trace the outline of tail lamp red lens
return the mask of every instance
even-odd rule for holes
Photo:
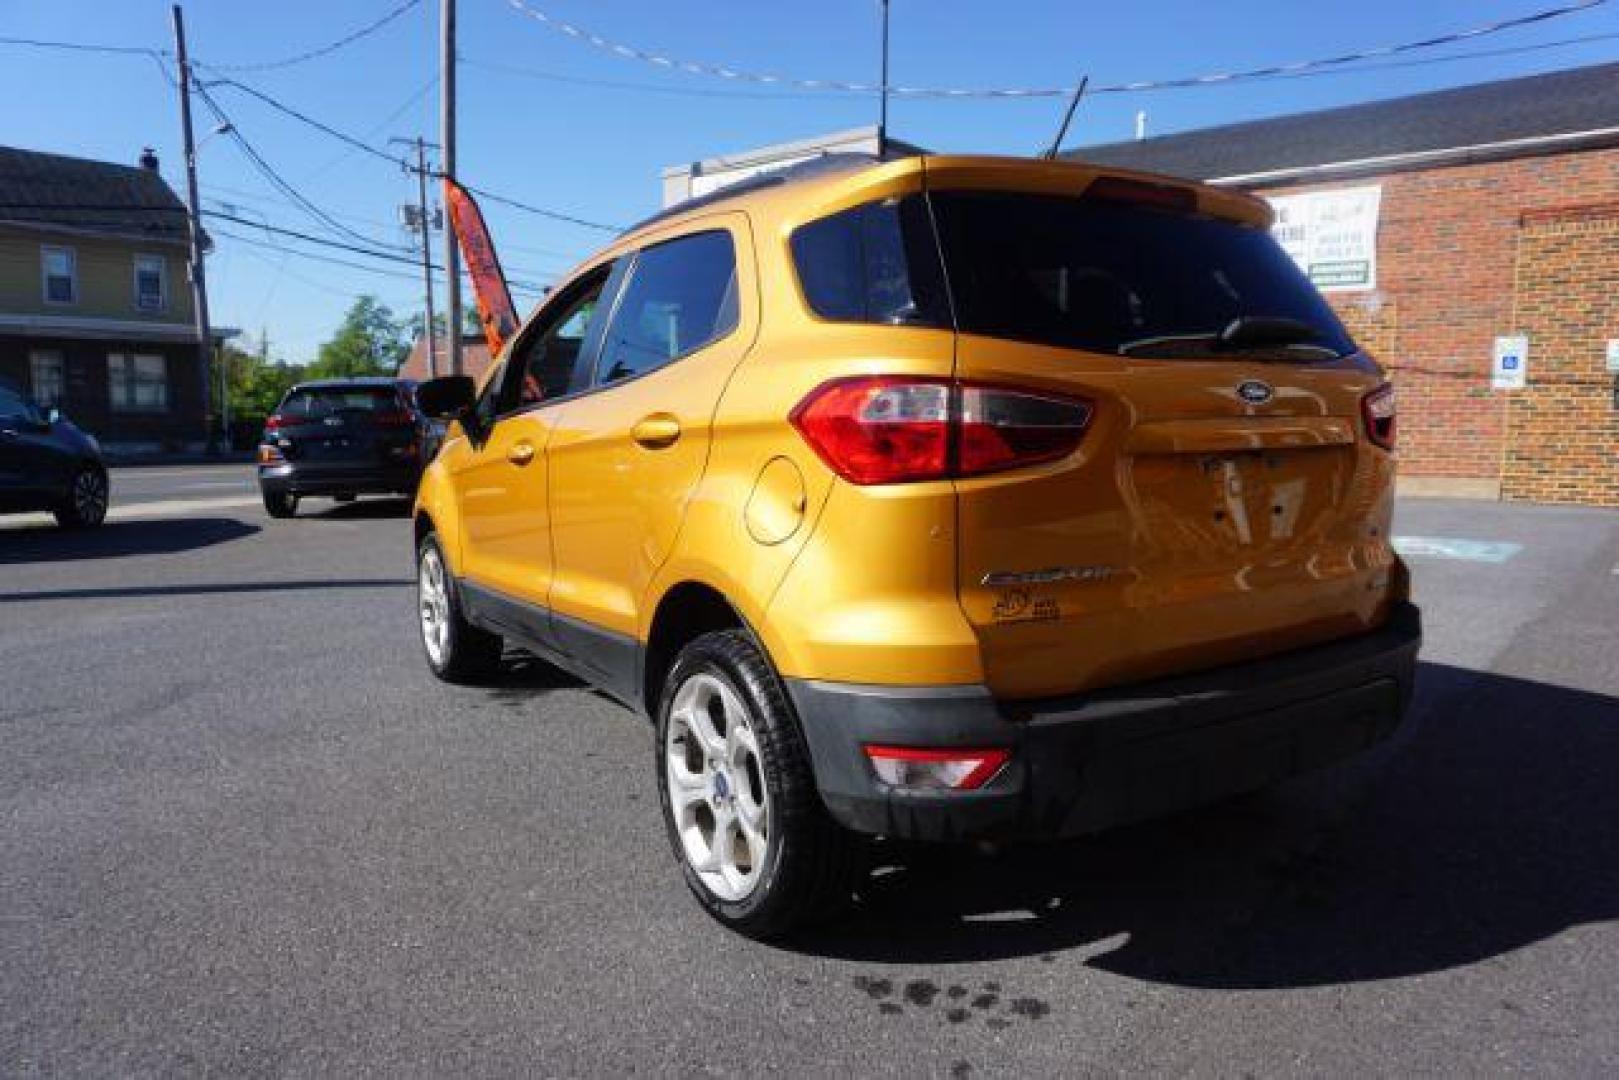
[[[1397,426],[1396,393],[1392,384],[1385,383],[1362,398],[1362,414],[1368,438],[1374,444],[1391,451],[1395,449]]]
[[[833,380],[815,389],[792,412],[791,421],[818,455],[843,478],[860,486],[974,476],[1060,459],[1077,449],[1091,420],[1092,406],[1087,402],[946,379],[898,376],[868,376]]]
[[[296,425],[299,421],[295,418],[287,417],[277,413],[269,416],[265,422],[266,431],[276,431]]]
[[[1000,772],[1010,758],[1010,750],[1003,748],[921,748],[875,745],[866,745],[864,750],[879,780],[890,786],[915,790],[943,790],[966,791],[979,789]]]

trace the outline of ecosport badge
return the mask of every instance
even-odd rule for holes
[[[1274,395],[1272,387],[1263,381],[1250,379],[1239,383],[1236,389],[1237,395],[1244,401],[1252,405],[1261,405],[1271,400]]]

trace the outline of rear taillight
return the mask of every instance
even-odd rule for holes
[[[1392,384],[1385,383],[1362,398],[1362,413],[1367,435],[1370,441],[1386,450],[1395,450],[1397,418],[1395,389]]]
[[[1063,458],[1078,448],[1093,412],[1088,402],[943,379],[897,376],[870,376],[835,380],[818,387],[793,410],[790,420],[829,467],[850,482],[866,485],[965,477],[1015,468]]]
[[[257,464],[266,465],[280,464],[284,462],[285,458],[281,450],[274,446],[266,444],[262,444],[258,447]]]
[[[925,748],[867,745],[864,750],[875,774],[881,782],[892,787],[916,790],[945,790],[966,791],[979,789],[1001,771],[1010,757],[1010,751],[1003,748],[964,749],[958,748]]]
[[[265,427],[267,431],[278,431],[294,425],[298,422],[291,418],[285,417],[277,413],[269,416],[265,422]]]

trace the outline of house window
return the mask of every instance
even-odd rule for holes
[[[160,312],[166,309],[166,287],[165,258],[160,255],[138,254],[134,256],[134,277],[135,305],[137,310],[145,312]]]
[[[111,411],[121,413],[150,413],[168,411],[168,388],[165,356],[111,353],[108,358],[109,402]]]
[[[57,350],[37,350],[30,353],[31,390],[34,398],[42,408],[60,407],[64,399],[65,387],[65,371],[63,354]]]
[[[43,290],[45,303],[66,305],[77,303],[78,297],[75,249],[68,247],[41,246]]]

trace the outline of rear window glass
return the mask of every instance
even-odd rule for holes
[[[366,412],[393,411],[400,408],[399,396],[393,387],[361,387],[317,387],[294,389],[287,397],[277,412],[284,416],[307,418],[318,418],[342,412]]]
[[[918,195],[857,206],[803,226],[793,232],[790,245],[808,307],[822,318],[837,321],[949,327],[948,306],[924,199]]]
[[[1328,304],[1267,232],[1232,222],[1108,200],[992,192],[934,192],[932,201],[960,331],[1132,356],[1197,357],[1231,354],[1277,359],[1311,360],[1345,355],[1355,348]],[[1246,320],[1249,332],[1231,333],[1234,320]]]

